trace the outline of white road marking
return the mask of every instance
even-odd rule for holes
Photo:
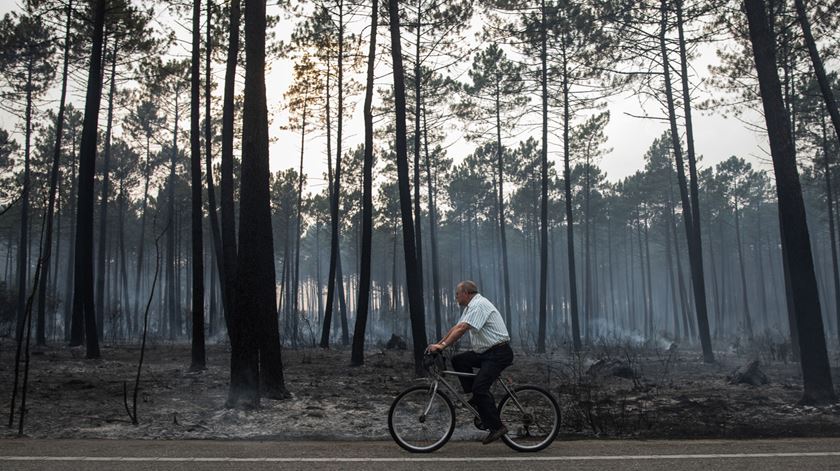
[[[94,456],[81,457],[75,456],[0,456],[0,462],[7,461],[37,461],[52,462],[56,461],[109,462],[178,462],[241,463],[256,462],[281,463],[338,463],[367,462],[371,463],[388,462],[499,462],[542,461],[546,462],[642,460],[720,459],[731,459],[809,457],[840,457],[840,452],[793,452],[789,453],[742,453],[720,454],[683,454],[661,455],[617,455],[595,456],[532,456],[510,457],[435,457],[351,458],[332,457],[314,458],[301,457],[297,458],[283,457],[245,458],[223,457],[140,457]]]

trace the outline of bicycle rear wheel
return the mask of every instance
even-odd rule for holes
[[[535,452],[543,449],[552,443],[559,431],[560,423],[560,409],[554,397],[546,390],[536,386],[527,385],[514,388],[515,398],[509,394],[502,399],[499,405],[500,418],[509,431],[501,438],[508,446],[517,451],[524,452]]]
[[[391,405],[388,416],[388,425],[390,433],[395,442],[405,450],[417,453],[432,452],[443,446],[451,437],[455,427],[455,413],[453,405],[448,397],[441,392],[436,390],[433,395],[429,386],[415,386],[400,393]]]

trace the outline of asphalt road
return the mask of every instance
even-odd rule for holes
[[[121,440],[64,440],[0,439],[0,470],[173,470],[177,469],[216,470],[380,470],[395,471],[424,469],[493,470],[641,470],[650,471],[695,470],[700,471],[723,470],[799,471],[840,470],[840,438],[815,439],[618,441],[609,440],[558,441],[542,452],[531,454],[515,453],[500,442],[485,446],[477,442],[451,442],[435,453],[420,455],[405,452],[391,442],[205,441]]]

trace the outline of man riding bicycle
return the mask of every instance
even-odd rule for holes
[[[456,286],[456,299],[459,305],[464,308],[461,318],[438,343],[429,345],[428,352],[438,352],[455,343],[469,330],[470,336],[471,350],[457,354],[452,358],[453,368],[459,372],[472,373],[474,367],[479,369],[475,377],[458,376],[465,393],[473,392],[469,403],[475,407],[481,418],[482,422],[490,431],[482,444],[489,444],[506,434],[508,430],[502,422],[490,389],[503,370],[513,363],[513,352],[510,346],[510,337],[501,315],[494,305],[486,298],[479,294],[477,285],[471,281],[463,281]]]

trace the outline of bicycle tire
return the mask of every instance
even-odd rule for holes
[[[509,393],[499,403],[498,408],[502,421],[509,430],[507,434],[502,437],[503,442],[512,449],[521,452],[534,452],[542,450],[551,444],[559,432],[561,420],[560,409],[556,400],[548,391],[541,387],[530,385],[524,385],[513,388],[517,399],[524,409],[523,411]]]
[[[430,386],[414,386],[403,391],[394,400],[389,410],[388,417],[388,427],[392,438],[402,448],[413,453],[427,453],[435,451],[448,442],[455,430],[455,409],[450,399],[439,390],[435,390],[428,416],[422,414],[430,404]]]

